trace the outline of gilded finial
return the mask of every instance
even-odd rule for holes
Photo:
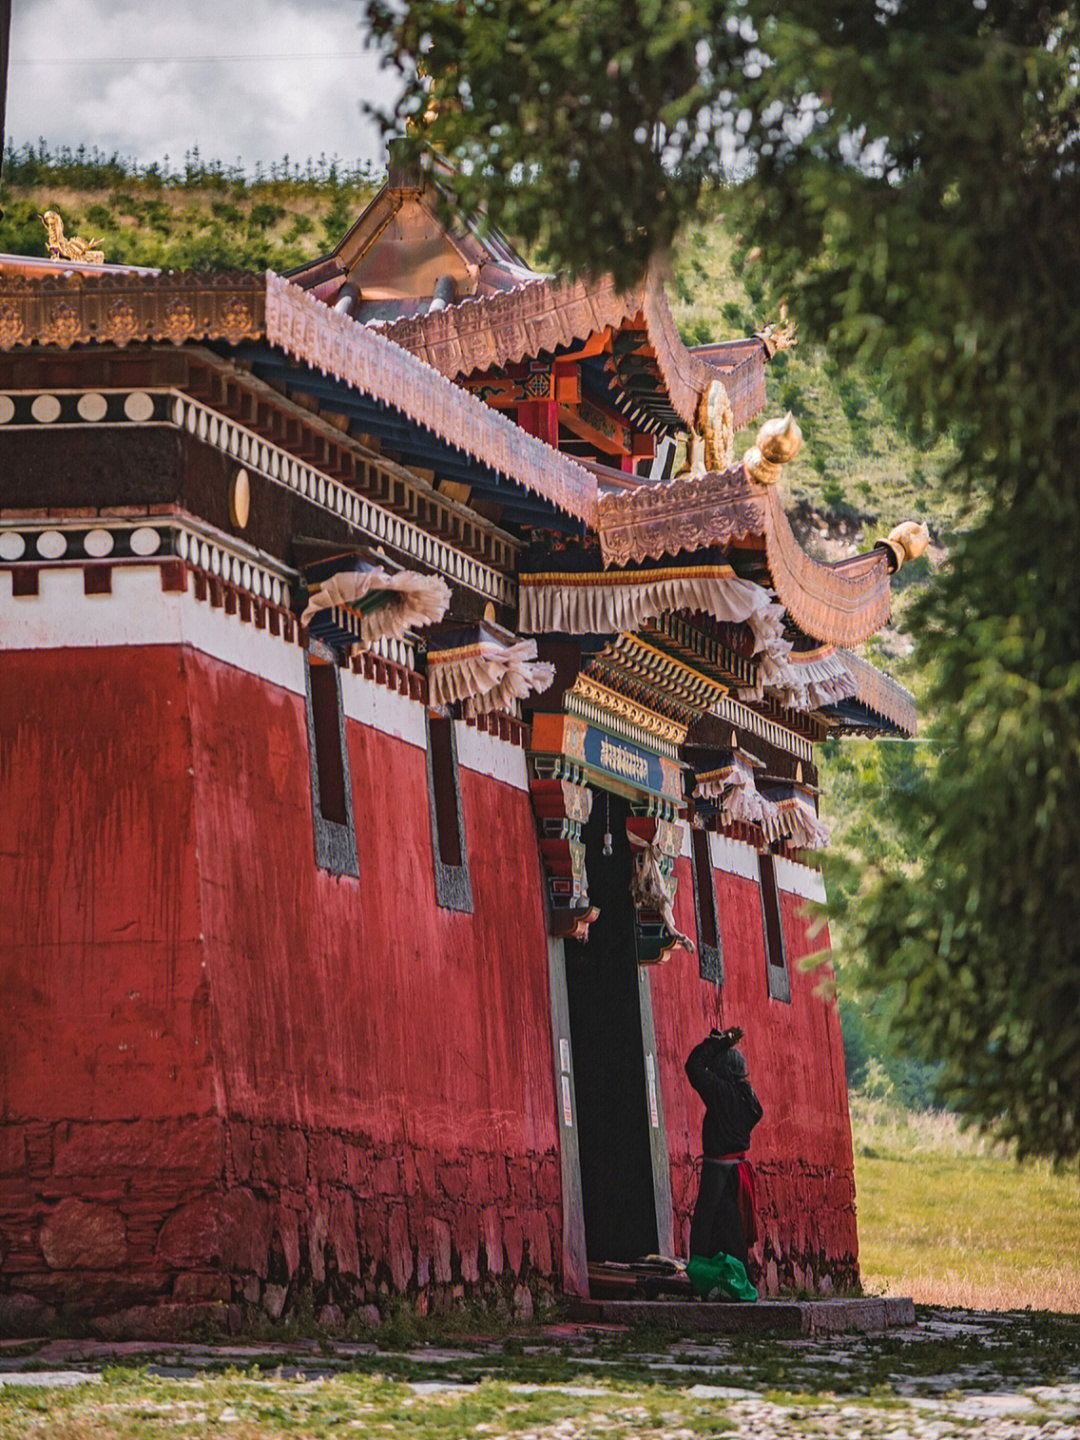
[[[731,402],[723,382],[715,380],[700,394],[695,413],[694,424],[687,445],[686,464],[680,473],[696,476],[723,471],[731,464],[734,432]]]
[[[908,520],[895,526],[886,539],[879,540],[875,548],[886,548],[893,557],[893,571],[898,571],[905,562],[916,559],[926,551],[930,538],[927,523]]]
[[[761,340],[769,361],[780,351],[794,348],[798,343],[796,322],[787,319],[787,305],[781,307],[779,323],[763,323],[755,333],[755,337]]]
[[[744,468],[751,479],[762,485],[776,484],[780,478],[783,466],[795,458],[801,448],[803,439],[800,429],[789,410],[785,416],[765,422],[758,431],[755,446],[747,450],[743,457]]]
[[[47,233],[47,241],[50,257],[54,259],[65,259],[86,264],[96,265],[105,263],[105,255],[103,250],[94,248],[101,244],[99,240],[87,241],[77,237],[69,238],[65,236],[62,218],[56,210],[48,210],[41,217]]]

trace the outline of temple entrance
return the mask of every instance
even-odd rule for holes
[[[657,1250],[657,1221],[647,1101],[639,973],[635,946],[633,905],[629,891],[632,861],[625,823],[630,805],[619,796],[595,789],[591,816],[584,830],[590,901],[601,910],[585,943],[569,940],[564,944],[578,1123],[578,1139],[587,1258],[590,1265],[605,1261],[630,1261]],[[612,855],[603,855],[603,836],[610,828]]]

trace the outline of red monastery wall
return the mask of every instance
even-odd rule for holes
[[[249,1210],[251,1280],[309,1274],[330,1298],[353,1302],[390,1281],[395,1288],[460,1285],[533,1267],[550,1277],[561,1239],[561,1195],[552,1075],[546,946],[537,850],[528,793],[461,768],[460,779],[474,900],[472,916],[436,907],[424,750],[350,720],[347,731],[359,850],[360,879],[333,876],[312,864],[312,821],[303,699],[286,693],[261,701],[258,681],[203,659],[192,691],[201,879],[223,1111],[229,1118],[228,1180]],[[345,687],[372,683],[346,675]]]
[[[678,951],[668,965],[653,969],[651,982],[671,1167],[676,1252],[685,1255],[700,1170],[702,1104],[685,1077],[684,1064],[691,1047],[715,1024],[742,1024],[750,1077],[766,1113],[754,1132],[750,1156],[756,1166],[763,1238],[754,1255],[767,1289],[850,1285],[858,1279],[853,1161],[843,1052],[837,1006],[815,994],[829,970],[799,971],[798,959],[828,947],[828,930],[811,938],[802,897],[781,891],[781,905],[791,991],[791,1004],[769,998],[758,881],[715,869],[717,912],[723,947],[725,981],[721,991],[699,978],[697,959]],[[694,936],[693,894],[689,860],[676,864],[680,880],[675,913],[680,928]]]
[[[561,1201],[539,861],[527,792],[462,768],[461,791],[476,914],[436,907],[423,748],[351,721],[347,725],[361,878],[338,878],[315,866],[304,698],[188,648],[147,645],[121,649],[6,653],[3,780],[12,824],[0,860],[0,904],[7,941],[2,994],[13,1039],[0,1053],[4,1126],[0,1130],[0,1286],[93,1313],[148,1301],[212,1306],[245,1301],[278,1314],[310,1286],[316,1306],[368,1302],[396,1287],[448,1300],[492,1276],[508,1285],[534,1274],[552,1280],[561,1245]],[[346,674],[344,687],[378,687]]]
[[[211,1067],[209,990],[201,956],[184,655],[176,648],[6,652],[0,694],[0,780],[5,798],[5,839],[0,851],[0,923],[5,942],[0,981],[6,1040],[0,1048],[0,1269],[7,1285],[55,1302],[77,1296],[88,1308],[111,1307],[161,1292],[168,1284],[157,1245],[163,1219],[220,1175],[223,1151]]]

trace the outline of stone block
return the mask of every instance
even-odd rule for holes
[[[281,1160],[281,1172],[276,1183],[291,1186],[302,1186],[307,1179],[308,1171],[308,1154],[306,1138],[302,1130],[291,1128],[282,1132],[280,1148]]]
[[[323,1331],[329,1334],[340,1334],[344,1329],[344,1316],[342,1310],[336,1305],[330,1304],[322,1308],[317,1318],[317,1325]]]
[[[434,1197],[436,1192],[436,1168],[434,1155],[428,1151],[413,1152],[417,1171],[420,1192],[430,1199]]]
[[[158,1236],[157,1255],[165,1264],[181,1269],[191,1268],[222,1257],[223,1228],[222,1221],[222,1196],[209,1195],[183,1205],[164,1222]]]
[[[72,1125],[69,1139],[57,1149],[53,1170],[59,1176],[115,1176],[118,1172],[134,1171],[142,1175],[160,1176],[181,1173],[208,1179],[217,1177],[222,1172],[224,1147],[222,1124],[217,1117],[210,1116],[183,1122],[136,1122]]]
[[[439,1188],[450,1200],[461,1200],[469,1190],[469,1168],[464,1162],[449,1162],[439,1166],[437,1174]]]
[[[182,1340],[196,1333],[201,1335],[208,1329],[234,1334],[239,1322],[238,1307],[217,1303],[184,1304],[179,1302],[159,1305],[138,1305],[109,1315],[96,1317],[90,1322],[93,1333],[107,1340]]]
[[[326,1212],[321,1203],[317,1201],[313,1205],[307,1221],[308,1258],[312,1276],[316,1283],[321,1284],[325,1279],[325,1251],[328,1223]]]
[[[253,1150],[252,1132],[250,1126],[242,1123],[234,1123],[229,1126],[229,1149],[231,1161],[232,1175],[235,1180],[242,1183],[250,1181],[252,1172]]]
[[[300,1260],[300,1242],[298,1213],[295,1207],[282,1203],[276,1211],[276,1229],[281,1242],[287,1272],[291,1277],[298,1271]]]
[[[367,1194],[370,1186],[370,1156],[366,1150],[356,1144],[344,1143],[345,1184],[359,1196]]]
[[[431,1223],[432,1245],[432,1257],[435,1280],[441,1284],[448,1284],[452,1278],[451,1257],[451,1234],[449,1225],[440,1218],[432,1218]]]
[[[24,1128],[20,1125],[5,1125],[0,1128],[0,1175],[18,1176],[23,1174],[27,1167],[27,1154]]]
[[[0,1293],[0,1334],[6,1338],[19,1338],[42,1335],[47,1332],[57,1323],[57,1312],[55,1308],[31,1295],[16,1293],[8,1294]]]
[[[266,1274],[270,1227],[267,1205],[246,1189],[234,1189],[223,1196],[219,1194],[202,1197],[183,1206],[165,1221],[158,1236],[157,1253],[160,1260],[179,1269],[200,1268],[210,1261],[217,1261],[227,1270],[251,1270]]]
[[[374,1166],[372,1177],[372,1187],[375,1194],[386,1196],[397,1196],[402,1193],[402,1189],[399,1163],[396,1157],[389,1156],[379,1159]]]
[[[388,1220],[389,1263],[395,1288],[402,1292],[413,1276],[414,1262],[406,1209],[403,1205],[396,1205],[391,1208]]]
[[[204,1272],[188,1271],[177,1276],[173,1288],[173,1298],[175,1302],[186,1304],[219,1301],[227,1301],[231,1299],[232,1289],[230,1277],[220,1272]],[[256,1283],[255,1292],[257,1298],[258,1289]]]
[[[473,1204],[483,1203],[491,1195],[491,1161],[486,1155],[472,1155],[468,1162],[468,1193]]]
[[[916,1324],[914,1301],[909,1297],[884,1297],[885,1324],[889,1328],[910,1326]]]
[[[339,1274],[359,1277],[360,1265],[357,1237],[357,1220],[355,1206],[352,1196],[343,1190],[330,1194],[327,1239],[333,1247]]]
[[[282,1315],[287,1297],[287,1287],[270,1284],[266,1284],[263,1290],[263,1308],[270,1317],[275,1320],[279,1319]]]
[[[507,1165],[511,1194],[515,1202],[527,1204],[534,1200],[536,1187],[533,1168],[528,1161],[512,1157],[507,1160]]]
[[[103,1271],[118,1269],[125,1264],[128,1252],[123,1218],[115,1209],[86,1202],[75,1197],[63,1199],[43,1225],[39,1237],[39,1243],[47,1264],[54,1270],[74,1270],[85,1269]]]
[[[520,1284],[515,1287],[513,1295],[513,1310],[515,1318],[521,1321],[532,1320],[534,1312],[534,1305],[532,1293],[525,1284]]]
[[[537,1198],[544,1207],[561,1205],[562,1192],[561,1167],[558,1157],[554,1155],[544,1155],[538,1168],[537,1189]]]
[[[503,1238],[507,1267],[512,1274],[517,1275],[521,1273],[523,1259],[524,1241],[522,1225],[517,1215],[504,1213]]]
[[[550,1231],[547,1217],[544,1213],[534,1212],[526,1217],[525,1227],[529,1248],[529,1255],[532,1265],[543,1274],[548,1275],[552,1270],[552,1253]]]
[[[340,1136],[330,1132],[324,1132],[310,1137],[308,1144],[308,1162],[311,1178],[317,1182],[338,1185],[345,1182],[347,1174],[346,1160],[344,1143]]]
[[[501,1219],[496,1206],[486,1206],[481,1215],[481,1239],[486,1257],[488,1272],[493,1276],[501,1275],[503,1268],[503,1252]]]

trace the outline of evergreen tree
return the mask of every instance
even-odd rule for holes
[[[939,1063],[941,1093],[966,1117],[1000,1126],[1025,1151],[1072,1159],[1080,1155],[1080,493],[1076,472],[1080,447],[1080,20],[1074,7],[1017,0],[863,0],[715,3],[710,0],[503,0],[492,2],[368,0],[374,32],[407,73],[400,114],[429,117],[413,138],[431,142],[462,168],[461,196],[530,241],[542,241],[558,268],[613,273],[629,283],[667,246],[707,183],[738,172],[744,234],[808,336],[824,340],[839,363],[856,361],[883,374],[913,428],[930,437],[952,427],[960,458],[951,483],[982,498],[977,516],[916,614],[920,658],[930,676],[937,763],[920,768],[894,800],[917,859],[902,869],[872,868],[851,921],[870,971],[905,994],[894,1023],[907,1043]]]

